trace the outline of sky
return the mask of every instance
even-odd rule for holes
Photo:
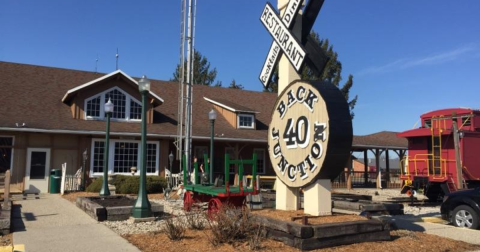
[[[451,1],[445,0],[393,1],[359,0],[326,0],[313,28],[323,38],[328,38],[338,53],[343,68],[342,75],[345,81],[350,73],[354,76],[354,84],[350,92],[351,97],[358,95],[358,102],[354,109],[355,116],[353,121],[354,135],[365,135],[381,131],[405,131],[414,127],[421,114],[433,110],[455,107],[480,108],[480,83],[478,79],[480,66],[480,1],[474,0]],[[153,79],[170,80],[180,57],[180,0],[155,1],[41,0],[0,0],[0,61],[21,63],[89,71],[94,71],[98,59],[97,72],[109,73],[115,70],[115,53],[119,49],[119,68],[130,76],[137,77],[145,75]],[[263,87],[258,78],[272,39],[259,20],[267,0],[197,0],[195,47],[218,71],[217,80],[228,86],[233,79],[247,90],[261,91]]]

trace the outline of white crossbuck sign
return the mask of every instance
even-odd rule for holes
[[[276,13],[270,3],[267,3],[261,15],[260,20],[274,39],[259,77],[263,85],[267,87],[277,61],[283,52],[298,73],[305,59],[306,52],[302,45],[292,33],[289,29],[291,28],[292,22],[299,11],[303,3],[303,0],[290,0],[282,18]]]

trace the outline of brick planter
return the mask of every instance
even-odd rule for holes
[[[387,241],[391,239],[389,225],[385,224],[378,220],[371,220],[333,223],[310,225],[304,225],[293,222],[283,221],[269,217],[253,215],[254,220],[265,226],[267,237],[276,240],[281,241],[287,245],[303,250],[309,250],[350,244],[363,242],[382,241]]]
[[[97,197],[78,197],[76,201],[76,206],[81,209],[93,218],[98,221],[120,221],[129,219],[132,213],[133,206],[120,206],[104,207],[92,200],[98,200],[102,198],[115,199],[120,199],[125,197],[135,199],[135,198],[128,196],[117,196]],[[155,216],[160,214],[163,210],[163,205],[151,203],[151,209],[154,215]]]

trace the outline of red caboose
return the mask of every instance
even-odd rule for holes
[[[457,108],[453,109],[446,109],[429,112],[421,115],[421,127],[396,134],[400,137],[408,138],[408,154],[402,162],[402,173],[401,177],[404,181],[403,193],[410,193],[414,190],[423,189],[424,194],[431,200],[439,200],[447,193],[465,188],[472,188],[480,185],[480,111],[466,108]]]

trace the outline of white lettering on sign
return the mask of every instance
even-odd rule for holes
[[[267,55],[267,58],[262,68],[259,79],[266,88],[270,80],[275,66],[278,61],[280,54],[281,54],[279,45],[274,41],[271,46],[269,51]],[[282,18],[282,21],[288,29],[291,27],[292,22],[299,11],[301,6],[302,6],[303,0],[290,0],[288,4],[284,14]]]
[[[301,187],[313,181],[320,172],[326,153],[327,148],[329,131],[328,126],[328,113],[326,109],[326,105],[317,88],[311,84],[298,81],[289,85],[278,99],[274,110],[272,114],[272,119],[269,129],[269,135],[268,137],[270,157],[274,166],[278,177],[285,183],[290,186],[297,187]]]
[[[268,3],[267,3],[263,12],[260,19],[271,35],[287,57],[296,70],[299,71],[303,62],[305,58],[306,53],[303,47],[296,39],[291,33],[287,27],[281,20],[278,16],[278,14],[274,11],[272,6]]]

